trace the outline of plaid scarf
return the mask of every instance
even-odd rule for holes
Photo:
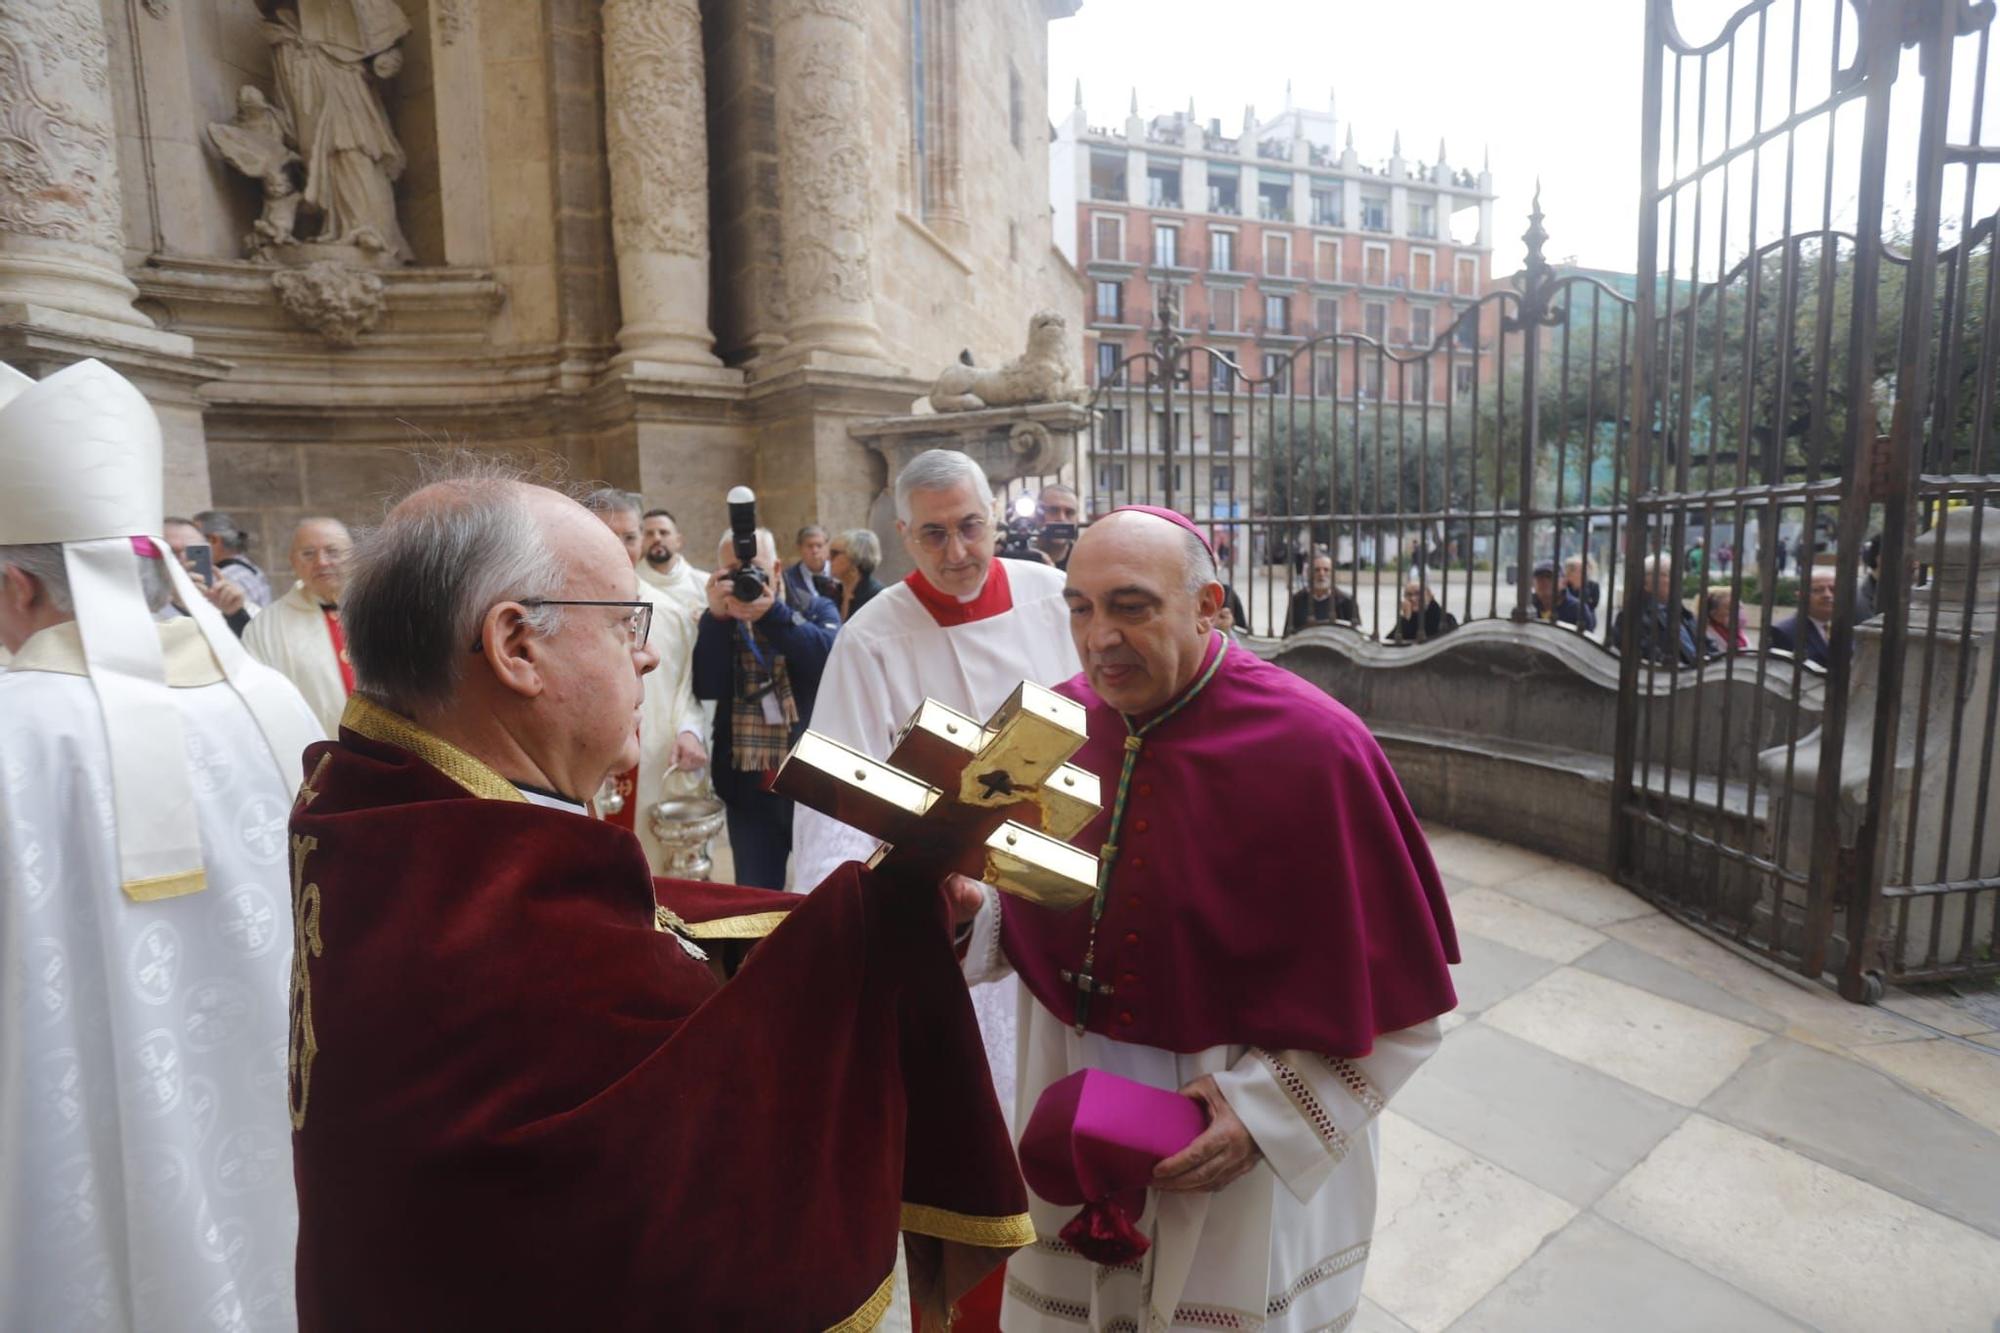
[[[731,703],[732,765],[737,771],[762,772],[778,768],[789,749],[791,728],[799,719],[785,660],[753,627],[741,624],[734,643],[736,688]],[[782,722],[767,722],[761,699],[769,693],[778,700]],[[752,636],[758,641],[753,651]]]

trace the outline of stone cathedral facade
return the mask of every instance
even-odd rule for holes
[[[366,523],[416,467],[413,451],[445,443],[559,460],[569,477],[622,484],[674,509],[690,532],[690,556],[706,565],[729,485],[753,484],[780,532],[808,519],[859,526],[886,481],[887,460],[848,432],[854,420],[903,413],[962,348],[988,366],[1017,354],[1033,311],[1079,309],[1080,279],[1050,242],[1046,25],[1075,11],[1073,0],[0,0],[0,358],[40,376],[78,357],[99,356],[142,384],[169,429],[167,510],[229,509],[278,563],[293,520],[313,512]]]

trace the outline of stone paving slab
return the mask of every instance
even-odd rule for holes
[[[1581,1208],[1594,1202],[1686,1117],[1686,1109],[1477,1021],[1453,1037],[1399,1093],[1393,1105],[1402,1116]]]
[[[1376,1231],[1365,1283],[1366,1295],[1417,1333],[1439,1333],[1536,1251],[1546,1237],[1569,1222],[1577,1210],[1559,1198],[1428,1131],[1390,1110],[1381,1116],[1381,1168]]]
[[[1486,1012],[1482,1021],[1580,1063],[1627,1081],[1659,1097],[1687,1106],[1696,1106],[1736,1071],[1768,1033],[1594,974],[1566,966]]]
[[[1543,873],[1562,867],[1564,863],[1532,851],[1454,830],[1435,827],[1426,830],[1431,852],[1439,870],[1446,878],[1468,886],[1491,886],[1536,873]]]
[[[1355,1319],[1348,1327],[1348,1333],[1414,1333],[1407,1324],[1391,1315],[1374,1302],[1364,1297],[1357,1310]]]
[[[1784,1020],[1786,1036],[1837,1051],[1869,1042],[1898,1041],[1927,1034],[1900,1016],[1876,1007],[1850,1004],[1802,977],[1792,980],[1737,955],[1725,947],[1663,914],[1606,926],[1605,934],[1660,958]]]
[[[1746,1025],[1769,1031],[1780,1031],[1785,1025],[1781,1018],[1758,1006],[1737,998],[1726,990],[1660,958],[1619,940],[1612,939],[1574,962],[1577,967]]]
[[[1462,931],[1459,940],[1463,962],[1451,970],[1451,979],[1459,1001],[1456,1013],[1464,1017],[1474,1016],[1523,989],[1554,969],[1557,964]]]
[[[1702,1112],[2000,1237],[2000,1137],[1860,1063],[1779,1038],[1758,1050],[1741,1070],[1702,1105]]]
[[[1597,931],[1549,911],[1522,902],[1498,890],[1472,887],[1449,895],[1453,921],[1460,931],[1473,933],[1521,952],[1560,963],[1569,962],[1603,943],[1606,937]]]
[[[1880,1002],[1881,1007],[1946,1034],[1968,1036],[1990,1032],[2000,1026],[1981,1008],[1961,1003],[1951,1003],[1932,995],[1892,989]]]
[[[1596,1206],[1600,1215],[1816,1329],[1831,1333],[1923,1330],[1927,1333],[1991,1333],[2000,1304],[2000,1241],[1788,1149],[1698,1114],[1691,1117]]]
[[[1794,1333],[1804,1327],[1731,1285],[1700,1270],[1601,1218],[1585,1213],[1546,1243],[1532,1258],[1451,1327],[1451,1333],[1550,1333],[1554,1331],[1643,1333]]]
[[[1990,1056],[1972,1043],[1946,1039],[1871,1044],[1855,1048],[1855,1055],[2000,1135],[2000,1057]]]
[[[1554,868],[1507,880],[1502,889],[1508,896],[1555,913],[1584,926],[1599,928],[1616,922],[1657,914],[1658,910],[1645,900],[1595,872],[1580,867],[1558,863]]]

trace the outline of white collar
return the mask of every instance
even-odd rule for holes
[[[585,805],[562,797],[517,785],[517,789],[526,801],[543,807],[580,815],[587,815],[588,811]]]

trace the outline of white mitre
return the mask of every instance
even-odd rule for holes
[[[163,539],[162,434],[156,414],[136,388],[102,362],[85,359],[38,382],[1,363],[0,369],[0,546],[61,543],[85,663],[103,714],[110,758],[123,890],[136,901],[198,892],[205,880],[191,774],[178,711],[170,700],[160,637],[142,589],[138,538],[150,541],[181,605],[193,616],[226,679],[243,699],[290,786],[298,787],[302,749],[316,738],[303,711],[244,651],[218,612],[195,588]]]

